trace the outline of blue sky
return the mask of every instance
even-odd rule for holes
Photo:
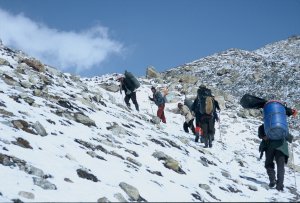
[[[237,48],[251,51],[273,42],[285,39],[291,36],[300,34],[300,0],[180,0],[45,0],[0,0],[0,37],[4,45],[19,49],[63,71],[90,77],[114,72],[121,73],[126,69],[140,76],[145,75],[146,66],[154,66],[159,72],[232,48]]]

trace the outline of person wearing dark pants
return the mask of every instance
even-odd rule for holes
[[[139,111],[139,106],[137,102],[136,96],[136,92],[131,92],[131,93],[125,96],[124,100],[128,108],[130,108],[130,104],[129,102],[131,98],[133,104],[134,104],[137,111]]]
[[[279,190],[283,190],[284,175],[285,171],[284,167],[285,163],[285,155],[280,151],[272,148],[268,148],[266,151],[266,155],[265,166],[267,173],[269,177],[270,183],[269,187],[274,187],[276,183],[275,175],[275,171],[274,158],[277,166],[277,182],[276,189]]]
[[[124,99],[126,106],[130,109],[131,109],[129,101],[130,101],[130,99],[132,100],[133,104],[134,104],[137,111],[139,111],[139,107],[136,96],[136,89],[135,91],[131,91],[127,86],[126,88],[126,78],[122,77],[121,77],[117,79],[120,83],[120,92],[121,94],[123,89],[125,93],[125,97]]]
[[[166,120],[164,112],[165,104],[162,104],[158,106],[157,115],[157,117],[159,117],[163,123],[166,123]]]
[[[196,135],[195,128],[193,122],[194,122],[194,118],[189,109],[187,106],[182,104],[183,103],[178,103],[178,107],[179,113],[185,117],[185,121],[183,125],[183,128],[186,133],[190,132],[189,131],[189,127],[190,128],[193,134]]]
[[[212,137],[214,133],[214,128],[213,117],[211,116],[203,115],[200,119],[200,127],[202,130],[204,138],[204,144],[205,144],[204,148],[210,147],[211,149],[212,145]]]
[[[261,143],[259,147],[259,151],[261,152],[261,156],[262,158],[263,154],[264,151],[266,156],[265,161],[265,166],[269,179],[269,187],[273,188],[276,184],[276,189],[279,191],[283,191],[284,185],[284,175],[285,171],[284,167],[288,160],[289,156],[288,148],[288,144],[286,140],[285,139],[281,140],[269,140],[266,135],[264,131],[264,125],[260,125],[258,129],[258,136],[262,139]],[[274,158],[276,163],[277,169],[277,179],[276,181],[275,169]],[[292,143],[292,138],[293,136],[289,134],[288,141]]]
[[[160,91],[157,91],[155,87],[151,87],[151,90],[153,94],[153,97],[148,96],[150,97],[148,98],[155,103],[158,107],[157,113],[157,117],[159,117],[163,123],[166,123],[166,118],[164,113],[165,101],[165,100]]]
[[[193,123],[194,121],[194,119],[193,119],[191,120],[187,123],[188,122],[184,122],[183,127],[184,131],[187,133],[189,133],[189,127],[194,135],[195,133],[195,128]]]

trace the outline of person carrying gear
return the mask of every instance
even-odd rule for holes
[[[288,145],[287,141],[291,143],[293,139],[293,136],[287,132],[287,137],[282,139],[273,139],[266,134],[266,128],[265,124],[261,124],[258,129],[258,136],[262,140],[259,147],[260,154],[261,152],[260,159],[263,157],[263,152],[265,152],[265,165],[266,171],[269,177],[269,187],[273,188],[274,187],[279,191],[283,191],[284,185],[284,175],[285,171],[284,167],[286,163],[287,164],[289,156],[289,152]],[[290,115],[296,116],[297,112],[295,109],[292,109],[285,106],[282,106],[285,111],[286,116],[292,116]],[[275,175],[275,171],[274,158],[277,166],[277,181]]]
[[[178,105],[179,113],[185,117],[185,121],[183,125],[183,128],[186,133],[189,133],[188,127],[189,128],[191,129],[193,134],[196,135],[195,128],[193,123],[194,121],[194,117],[191,113],[188,107],[187,106],[182,104],[183,103],[178,103]]]
[[[204,142],[205,144],[204,148],[210,147],[211,149],[212,145],[212,137],[214,133],[214,119],[213,115],[214,109],[214,104],[211,92],[211,90],[207,88],[203,85],[201,85],[197,91],[197,96],[191,108],[195,115],[196,119],[196,127],[201,127],[204,138]],[[198,142],[198,137],[196,137],[195,142]]]
[[[128,84],[128,82],[126,78],[127,77],[120,77],[116,80],[120,82],[120,94],[122,94],[122,90],[124,90],[125,94],[125,95],[124,99],[125,103],[129,109],[131,109],[130,105],[131,106],[129,102],[130,100],[131,99],[133,103],[134,104],[137,111],[139,111],[139,105],[137,101],[136,94],[136,89],[133,91],[132,91],[128,88],[126,84]]]
[[[163,123],[166,123],[166,120],[164,112],[165,102],[165,100],[160,91],[157,91],[155,87],[154,88],[152,85],[151,90],[153,94],[153,95],[152,99],[149,95],[149,99],[155,103],[158,107],[157,113],[157,117],[159,117]]]

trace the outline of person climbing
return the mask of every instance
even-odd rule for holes
[[[185,121],[183,125],[183,128],[186,133],[189,133],[189,129],[187,128],[190,128],[193,134],[196,135],[195,128],[193,123],[194,121],[194,117],[191,113],[188,107],[188,106],[181,104],[183,103],[178,103],[178,105],[179,113],[185,117]]]
[[[287,118],[293,115],[295,118],[297,114],[297,110],[287,107],[286,103],[274,100],[269,101],[249,94],[246,94],[241,98],[240,103],[243,108],[250,109],[258,109],[263,108],[263,124],[258,127],[258,137],[262,140],[259,146],[260,158],[261,159],[265,151],[265,167],[267,174],[269,178],[269,187],[271,188],[275,187],[279,191],[283,191],[284,185],[284,175],[285,171],[284,167],[288,160],[289,156],[288,144],[287,141],[291,143],[294,137],[289,133]],[[277,169],[277,181],[276,178],[274,159],[276,163]]]
[[[166,123],[166,120],[164,112],[165,102],[165,100],[160,91],[157,91],[155,87],[154,88],[152,85],[151,90],[153,94],[153,97],[148,96],[150,97],[148,98],[155,103],[158,107],[157,113],[157,117],[159,117],[163,123]]]
[[[135,77],[132,75],[131,74],[129,78],[128,76],[129,72],[125,71],[125,77],[121,76],[116,80],[120,82],[120,92],[122,95],[122,90],[124,90],[125,94],[124,100],[126,105],[129,109],[131,109],[129,101],[130,101],[131,98],[133,104],[134,104],[137,111],[139,111],[139,105],[137,101],[136,95],[136,91],[139,86],[139,83],[136,84],[132,82],[132,77]],[[135,78],[134,79],[137,81]]]
[[[262,140],[259,147],[259,150],[261,154],[260,158],[262,158],[264,151],[265,153],[265,167],[267,174],[269,178],[269,187],[271,188],[275,187],[279,191],[283,191],[284,185],[284,175],[285,171],[284,167],[286,163],[287,164],[289,156],[289,152],[288,145],[287,141],[291,143],[294,137],[288,132],[288,126],[281,126],[283,122],[282,121],[287,118],[282,118],[284,117],[294,115],[292,116],[296,116],[297,110],[289,108],[278,102],[266,102],[265,106],[267,105],[272,106],[269,108],[276,108],[277,113],[272,115],[272,116],[276,117],[277,121],[281,121],[281,124],[277,123],[277,127],[276,128],[272,126],[267,126],[270,124],[264,123],[258,127],[258,137]],[[269,119],[273,118],[265,118],[269,116],[265,109],[264,111],[264,120]],[[276,163],[277,169],[277,181],[276,178],[275,171],[274,158]],[[279,135],[284,133],[288,136],[280,138]],[[282,109],[281,113],[278,113],[278,109]],[[276,133],[277,138],[273,139]],[[278,106],[271,107],[275,104]],[[263,109],[268,108],[267,106]],[[282,131],[277,131],[280,129]],[[285,112],[285,115],[282,113]]]
[[[214,103],[211,92],[210,88],[209,90],[205,85],[200,85],[197,91],[197,96],[193,103],[191,108],[195,115],[196,119],[196,128],[200,127],[202,131],[204,139],[204,144],[205,144],[204,148],[210,147],[211,149],[212,145],[212,136],[214,133],[214,120],[213,122]],[[196,142],[198,142],[200,136],[196,136],[195,141]]]

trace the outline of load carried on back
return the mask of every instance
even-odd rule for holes
[[[214,101],[211,92],[211,90],[207,88],[200,88],[197,93],[198,93],[198,108],[197,108],[200,114],[212,115],[214,111]]]
[[[132,73],[127,71],[126,69],[125,71],[125,75],[124,73],[125,79],[125,84],[126,88],[127,88],[132,92],[139,88],[140,87],[140,83]]]
[[[294,109],[288,108],[283,102],[275,100],[272,100],[268,101],[264,99],[248,94],[246,94],[241,98],[240,103],[244,108],[250,108],[256,109],[263,108],[263,113],[264,131],[269,140],[276,140],[287,139],[288,135],[289,135],[288,128],[287,116],[294,115],[298,112]]]

